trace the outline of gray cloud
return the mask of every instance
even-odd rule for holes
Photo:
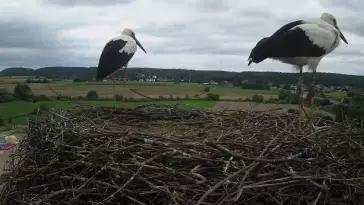
[[[320,2],[323,6],[331,8],[338,8],[342,9],[344,8],[353,11],[357,11],[362,12],[364,9],[364,5],[363,1],[359,0],[344,0],[346,1],[338,0],[321,0]]]
[[[361,68],[364,51],[364,22],[359,10],[363,10],[364,2],[359,1],[319,0],[313,0],[310,4],[306,2],[287,0],[262,0],[247,2],[232,0],[188,0],[184,1],[172,0],[113,0],[109,1],[93,0],[89,1],[53,0],[19,0],[20,4],[10,4],[0,3],[0,49],[0,66],[27,66],[31,67],[44,66],[96,66],[102,49],[107,41],[119,34],[124,27],[134,28],[137,36],[147,50],[147,56],[139,50],[128,66],[138,66],[171,68],[212,69],[236,71],[252,70],[267,71],[282,71],[289,72],[293,71],[290,66],[270,60],[248,67],[246,60],[251,50],[261,38],[270,35],[283,25],[291,21],[307,18],[318,18],[322,12],[333,12],[337,18],[339,25],[349,41],[349,45],[344,44],[323,59],[319,67],[319,71],[330,72],[343,72],[355,74],[362,74]],[[300,8],[299,14],[296,7]]]
[[[200,9],[205,9],[211,11],[225,11],[230,9],[231,8],[227,1],[215,0],[200,0],[202,1],[197,1],[197,4]]]
[[[108,5],[106,6],[112,5],[116,5],[121,4],[130,3],[133,1],[131,0],[76,0],[43,0],[41,1],[45,4],[61,6],[67,7],[82,6],[103,6]]]
[[[61,47],[62,45],[58,39],[52,34],[51,30],[49,30],[45,27],[36,22],[27,21],[27,20],[22,21],[6,19],[0,19],[0,38],[2,39],[0,42],[0,48],[21,48],[38,49],[42,49],[46,50],[54,48]]]

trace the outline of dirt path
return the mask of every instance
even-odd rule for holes
[[[273,111],[278,113],[281,112],[287,112],[288,109],[298,109],[298,105],[288,104],[267,104],[263,103],[245,102],[236,102],[220,101],[222,102],[217,102],[215,106],[212,110],[215,111],[226,109],[235,110],[247,110],[262,111],[271,110],[275,110],[277,111]],[[336,116],[331,113],[321,110],[316,109],[316,114],[320,114],[332,117],[334,120]],[[311,108],[305,107],[305,110],[308,115],[309,113]],[[278,108],[282,108],[278,110],[276,110]]]
[[[279,105],[273,104],[256,103],[250,102],[218,102],[213,109],[215,111],[224,109],[239,110],[248,110],[263,111],[271,109],[274,109],[281,108],[285,110],[292,109],[297,109],[298,107],[297,105],[285,104],[277,104]]]

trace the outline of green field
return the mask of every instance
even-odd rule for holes
[[[119,95],[125,96],[129,98],[140,99],[144,97],[130,90],[133,89],[142,94],[154,98],[162,96],[166,98],[173,97],[185,98],[187,96],[190,98],[203,98],[205,93],[203,88],[208,87],[210,88],[210,92],[220,94],[220,99],[226,99],[233,100],[250,98],[253,95],[258,94],[263,95],[267,99],[271,97],[277,97],[279,91],[275,89],[267,90],[256,90],[242,89],[239,87],[231,87],[215,85],[204,85],[196,83],[189,83],[181,82],[183,83],[165,82],[144,82],[128,81],[125,92],[123,86],[123,81],[116,81],[116,93]],[[35,95],[57,96],[59,94],[72,97],[85,96],[89,90],[95,90],[101,98],[107,98],[112,99],[113,95],[112,81],[100,82],[74,82],[70,80],[65,80],[63,81],[56,81],[47,84],[39,83],[29,83],[29,85]],[[9,92],[13,90],[17,83],[21,83],[23,81],[18,78],[0,78],[0,88],[6,88]]]
[[[105,101],[46,101],[33,103],[29,102],[17,101],[18,102],[2,103],[0,105],[0,110],[1,116],[4,120],[8,121],[8,119],[15,118],[13,121],[14,124],[25,124],[27,116],[20,116],[23,115],[27,115],[35,109],[39,108],[41,104],[46,104],[50,108],[65,108],[74,106],[79,105],[89,105],[97,107],[114,107],[114,103],[116,107],[123,107],[123,102]],[[137,102],[127,102],[127,107],[131,108],[142,105],[149,104],[163,104],[174,105],[178,103],[180,108],[193,109],[213,108],[217,102],[210,101],[184,100],[182,101],[159,101]]]

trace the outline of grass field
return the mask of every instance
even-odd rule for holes
[[[172,82],[127,82],[127,91],[124,93],[122,81],[117,81],[116,90],[117,94],[128,97],[132,97],[136,99],[141,98],[145,98],[128,89],[133,89],[142,94],[154,98],[158,98],[160,95],[168,99],[170,96],[184,98],[187,94],[191,99],[195,96],[204,94],[205,85],[194,83],[181,83],[177,84]],[[66,81],[56,81],[48,84],[36,83],[28,84],[35,95],[39,95],[43,94],[49,96],[55,96],[59,94],[75,97],[80,96],[85,96],[90,89],[98,92],[99,96],[103,98],[112,98],[113,94],[112,81],[102,82],[89,82],[75,83],[70,80]],[[210,92],[220,94],[222,99],[231,99],[248,98],[255,94],[261,94],[267,99],[271,97],[277,97],[278,91],[274,89],[270,90],[253,90],[241,89],[238,87],[228,87],[216,86],[210,85]],[[6,88],[9,92],[13,90],[17,83],[24,82],[25,78],[17,77],[19,78],[6,78],[0,78],[0,88]]]
[[[14,124],[22,124],[26,123],[26,116],[21,116],[28,114],[35,109],[39,108],[41,104],[46,104],[50,108],[63,108],[70,107],[83,104],[84,105],[89,105],[97,107],[114,107],[114,101],[47,101],[32,103],[28,102],[18,101],[19,102],[1,103],[0,106],[0,112],[3,119],[7,121],[8,119],[15,118],[13,121]],[[167,104],[174,105],[178,103],[180,108],[196,109],[207,108],[213,108],[217,102],[209,101],[200,101],[194,100],[188,101],[171,101],[163,102],[159,101],[137,102],[128,102],[127,107],[131,108],[142,105],[155,103],[156,104]],[[121,107],[123,106],[122,102],[116,102],[115,107]]]
[[[338,92],[333,92],[325,94],[326,95],[329,97],[333,97],[332,98],[340,100],[344,98],[348,97],[346,92],[342,91],[336,91]]]

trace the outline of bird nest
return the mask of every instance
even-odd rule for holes
[[[333,122],[321,121],[322,130],[314,131],[310,125],[303,126],[305,132],[298,132],[295,127],[298,118],[297,114],[274,114],[259,112],[238,111],[234,112],[215,112],[192,110],[184,110],[170,107],[145,106],[134,109],[116,109],[80,107],[51,111],[46,119],[29,122],[29,135],[20,144],[7,168],[11,171],[4,177],[0,196],[0,203],[5,205],[20,204],[56,204],[60,205],[107,204],[199,204],[203,205],[214,204],[364,204],[364,164],[362,139],[364,131]]]

